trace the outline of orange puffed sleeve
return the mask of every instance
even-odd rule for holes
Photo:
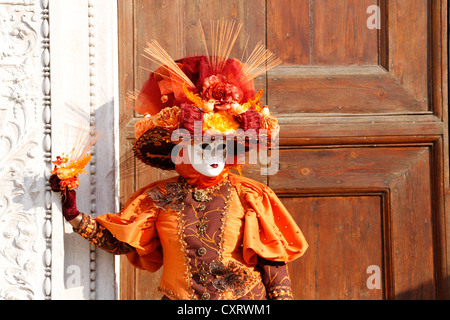
[[[306,239],[294,220],[274,192],[268,187],[255,181],[245,178],[234,176],[235,186],[240,196],[241,201],[245,211],[245,220],[243,242],[243,257],[245,262],[249,264],[256,264],[258,256],[268,260],[280,262],[289,262],[303,255],[308,247]]]
[[[158,235],[156,230],[155,223],[159,210],[147,196],[146,192],[150,187],[154,187],[154,184],[136,191],[127,202],[119,214],[107,214],[97,217],[95,220],[107,229],[120,241],[130,245],[136,249],[126,255],[128,259],[135,267],[153,272],[158,270],[162,265],[163,261],[162,256],[162,250]]]

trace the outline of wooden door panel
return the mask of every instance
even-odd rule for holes
[[[431,42],[431,26],[433,20],[440,20],[439,11],[435,11],[439,5],[437,1],[409,0],[395,1],[387,1],[386,12],[387,10],[387,38],[387,50],[385,53],[388,57],[389,64],[385,66],[386,68],[417,100],[423,104],[425,110],[432,110],[429,107],[429,85],[433,85],[429,81],[428,71],[435,72],[435,70],[430,69],[432,56],[430,56],[429,46]]]
[[[383,257],[383,196],[377,194],[362,196],[313,196],[283,197],[282,201],[301,227],[303,232],[308,235],[309,249],[299,263],[293,262],[288,265],[293,285],[294,298],[302,300],[318,299],[322,300],[337,299],[383,299],[385,295],[384,275],[380,276],[381,289],[377,290],[370,290],[366,283],[369,276],[366,271],[371,266],[378,266],[382,271],[386,270]]]
[[[305,294],[312,286],[310,276],[324,273],[321,284],[314,277],[314,285],[323,287],[313,292],[320,299],[406,298],[417,299],[434,299],[437,293],[435,250],[435,218],[432,208],[432,160],[430,147],[401,147],[351,148],[284,150],[280,152],[280,171],[275,175],[269,177],[269,186],[278,193],[291,208],[294,216],[305,231],[313,247],[307,251],[304,258],[292,263],[294,270],[303,270],[295,275],[295,289],[300,298],[316,298]],[[369,266],[377,262],[382,271],[384,287],[377,293],[367,290],[366,281],[368,275],[361,276]],[[334,281],[330,273],[337,268],[342,268],[339,281]],[[339,259],[333,268],[327,264],[333,251]],[[345,254],[339,251],[345,249],[335,247],[335,240],[346,249]],[[353,229],[358,230],[356,243]],[[352,249],[357,242],[359,251]],[[359,263],[347,263],[353,259]],[[332,286],[332,292],[325,291]],[[356,291],[348,291],[351,286]],[[320,255],[320,262],[315,260]]]
[[[331,0],[309,1],[285,0],[268,0],[267,5],[267,46],[274,49],[282,43],[284,49],[280,51],[279,55],[287,65],[378,65],[378,33],[370,30],[366,27],[367,21],[367,8],[372,5],[377,5],[377,0],[368,0],[336,1]],[[289,10],[280,10],[280,8],[289,8]]]
[[[372,190],[384,189],[395,184],[397,178],[403,179],[405,174],[415,171],[416,166],[424,162],[429,164],[430,151],[428,147],[408,147],[350,147],[319,149],[289,149],[280,151],[280,165],[278,174],[269,177],[269,186],[278,191],[297,189],[318,190],[325,191],[344,188],[350,189],[354,188]],[[429,190],[430,169],[428,168],[427,173],[423,178]],[[408,181],[404,182],[409,185]]]
[[[373,0],[347,0],[343,1],[323,0],[311,2],[311,14],[310,23],[312,27],[311,42],[312,46],[311,65],[324,65],[328,66],[337,65],[374,65],[378,64],[378,32],[374,32],[367,28],[367,8],[374,5],[378,5],[379,1]]]
[[[429,54],[428,44],[431,40],[429,34],[429,16],[423,13],[433,14],[428,2],[423,0],[403,1],[359,1],[355,0],[335,1],[324,0],[316,1],[301,1],[294,4],[289,0],[277,1],[273,0],[268,2],[267,17],[267,47],[273,51],[282,46],[281,56],[285,62],[283,66],[269,72],[268,85],[270,89],[269,105],[275,108],[275,113],[283,120],[292,121],[292,116],[298,116],[297,122],[301,123],[301,115],[315,114],[335,116],[341,114],[386,114],[425,113],[431,110],[429,86],[429,68],[432,58]],[[382,29],[368,29],[367,24],[368,17],[367,8],[372,5],[379,5],[381,11],[380,18]],[[284,4],[292,10],[279,10],[279,6]]]
[[[376,66],[372,67],[336,67],[332,68],[316,67],[293,67],[287,68],[281,67],[275,72],[270,72],[268,83],[271,95],[269,102],[273,111],[283,122],[292,121],[292,116],[297,117],[296,121],[301,123],[302,116],[330,116],[335,117],[340,115],[361,114],[404,114],[421,112],[427,108],[400,84],[396,78],[381,67]]]

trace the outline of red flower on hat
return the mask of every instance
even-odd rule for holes
[[[187,103],[183,103],[181,106],[180,117],[179,115],[180,124],[180,128],[183,128],[187,130],[192,134],[194,134],[195,124],[198,121],[203,122],[203,113],[197,106]]]
[[[240,101],[242,98],[242,93],[236,85],[230,84],[227,82],[227,78],[221,74],[213,75],[205,79],[203,86],[202,99],[208,101],[212,99],[215,100],[215,109],[220,110],[229,110],[233,101]]]
[[[260,127],[261,129],[262,119],[260,113],[254,110],[249,110],[239,115],[238,120],[240,124],[242,129],[245,131],[252,129],[256,130],[256,132],[259,132]]]

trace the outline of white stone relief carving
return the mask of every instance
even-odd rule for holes
[[[14,170],[16,171],[12,171],[12,176],[15,188],[12,191],[12,195],[17,198],[17,202],[23,204],[26,210],[30,209],[39,203],[37,201],[39,195],[41,191],[38,184],[39,175],[34,172],[30,170],[24,171]]]
[[[52,158],[65,148],[65,125],[68,111],[72,111],[72,105],[82,109],[91,128],[99,124],[103,132],[102,143],[94,151],[87,175],[82,177],[84,187],[79,190],[80,208],[93,215],[104,213],[114,212],[115,206],[116,163],[115,152],[111,147],[114,142],[114,128],[107,125],[114,123],[117,69],[116,61],[117,47],[115,42],[117,9],[116,2],[89,0],[0,0],[0,299],[110,299],[117,297],[115,289],[111,284],[115,282],[113,257],[96,249],[80,238],[74,238],[61,216],[58,195],[51,191],[48,181],[52,167]],[[65,286],[66,267],[71,264],[79,268],[80,281],[71,282],[75,287],[69,288]],[[106,172],[112,172],[112,178],[105,179]],[[68,43],[72,51],[66,54]]]
[[[38,299],[42,297],[41,286],[43,268],[40,257],[44,252],[44,242],[39,232],[39,226],[43,225],[45,185],[43,175],[46,166],[43,160],[43,129],[42,114],[43,110],[41,82],[42,76],[40,38],[39,34],[40,24],[39,17],[41,10],[38,2],[31,1],[0,1],[0,181],[0,299]]]
[[[34,247],[38,235],[35,217],[25,212],[10,212],[9,214],[3,215],[0,221],[0,236],[2,236],[2,245],[0,251],[1,256],[5,260],[3,263],[6,267],[4,270],[4,280],[9,285],[3,285],[0,291],[0,299],[33,299],[35,295],[35,289],[36,285],[33,279],[30,275],[34,273],[36,261],[39,261],[37,252]]]

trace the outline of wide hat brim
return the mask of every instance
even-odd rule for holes
[[[159,127],[155,127],[145,132],[142,136],[137,139],[133,148],[133,151],[136,157],[145,164],[157,168],[164,170],[175,170],[175,165],[171,158],[171,154],[174,147],[176,145],[171,139],[172,132],[165,128]]]

